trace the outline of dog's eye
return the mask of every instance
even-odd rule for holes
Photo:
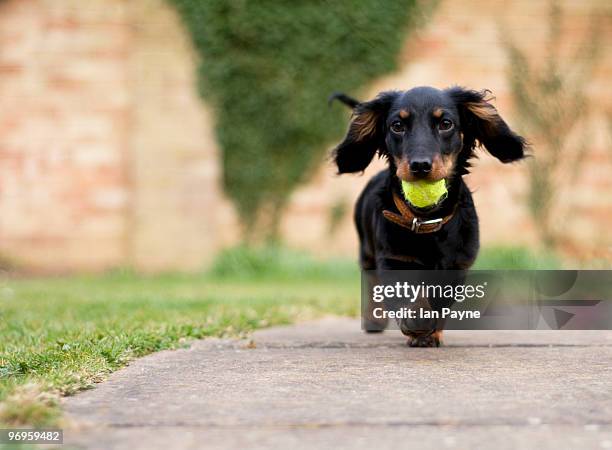
[[[398,121],[394,121],[391,125],[390,127],[393,132],[397,134],[400,134],[404,132],[405,130],[404,124],[402,122]]]
[[[454,125],[452,121],[448,119],[442,119],[438,124],[438,129],[441,131],[447,131],[453,128]]]

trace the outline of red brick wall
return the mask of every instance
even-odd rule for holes
[[[116,264],[125,254],[125,219],[128,197],[125,174],[125,152],[127,123],[129,119],[128,93],[124,88],[126,81],[125,59],[128,49],[129,29],[123,5],[118,1],[88,1],[91,7],[79,8],[77,2],[57,1],[7,1],[0,3],[0,95],[2,106],[0,113],[0,250],[2,254],[33,267],[69,267],[98,268]]]
[[[48,271],[93,270],[130,265],[146,270],[198,269],[211,259],[222,240],[217,234],[218,218],[227,215],[227,204],[220,193],[218,157],[210,119],[199,98],[195,84],[195,63],[191,45],[174,10],[163,0],[6,0],[0,3],[0,200],[0,255],[30,269]]]

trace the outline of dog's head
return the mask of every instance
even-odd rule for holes
[[[443,90],[426,87],[420,87],[405,91],[382,92],[375,99],[356,105],[347,135],[334,151],[334,157],[339,173],[351,173],[363,171],[377,152],[388,158],[392,169],[399,180],[412,181],[423,179],[434,181],[445,179],[449,182],[455,175],[460,176],[467,172],[469,158],[473,155],[474,148],[480,144],[499,160],[506,163],[524,158],[525,140],[511,130],[487,98],[486,93],[455,87]]]

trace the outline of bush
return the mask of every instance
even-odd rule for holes
[[[216,259],[209,273],[212,277],[224,279],[279,279],[297,280],[320,279],[336,279],[357,278],[359,273],[357,263],[349,259],[338,259],[318,260],[307,253],[288,249],[279,245],[269,245],[259,247],[239,246],[222,251]]]
[[[346,126],[345,111],[339,107],[328,110],[325,99],[335,90],[354,91],[370,80],[394,69],[396,57],[416,8],[414,0],[387,2],[368,0],[335,1],[307,0],[296,2],[276,0],[253,1],[237,0],[169,0],[179,11],[201,58],[199,69],[200,92],[214,107],[216,114],[216,131],[222,150],[224,188],[236,204],[249,237],[256,228],[268,238],[276,233],[278,219],[293,189],[308,176],[320,161],[325,143],[340,137]]]
[[[542,269],[559,269],[561,265],[559,260],[553,253],[547,252],[539,254],[534,253],[523,247],[500,246],[482,248],[472,269],[479,269],[483,270],[494,269],[515,269],[519,270]]]

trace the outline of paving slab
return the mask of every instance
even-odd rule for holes
[[[63,400],[68,422],[63,441],[70,446],[89,449],[304,448],[521,448],[612,448],[612,331],[447,331],[443,348],[408,348],[401,333],[363,334],[357,319],[329,318],[320,321],[256,331],[251,341],[209,339],[195,342],[187,349],[160,352],[135,361],[93,389]]]

